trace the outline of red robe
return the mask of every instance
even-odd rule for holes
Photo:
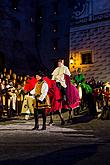
[[[35,76],[31,77],[31,79],[28,79],[24,87],[24,90],[27,92],[32,91],[30,90],[34,89],[35,85],[37,82],[36,78],[33,77]]]
[[[74,109],[78,107],[80,104],[80,99],[78,89],[71,83],[70,78],[68,75],[65,75],[65,79],[67,87],[66,90],[66,95],[67,101],[62,104],[64,104],[64,108],[66,109],[70,108]]]
[[[61,97],[61,93],[59,89],[56,85],[56,82],[55,81],[48,78],[49,77],[46,77],[42,78],[46,81],[49,87],[49,89],[48,93],[50,98],[51,104],[51,108],[49,110],[50,112],[54,112],[58,110],[61,110],[62,108],[62,101],[60,101]]]
[[[47,77],[43,77],[43,81],[44,79],[47,83],[49,88],[48,94],[50,98],[51,104],[51,108],[48,110],[51,112],[58,111],[56,110],[61,110],[62,108],[62,101],[58,101],[61,99],[61,94],[59,89],[56,85],[56,82],[55,81],[50,79],[46,76]],[[33,76],[31,79],[27,80],[27,82],[25,86],[24,85],[24,90],[28,92],[30,91],[34,88],[37,81]]]
[[[47,82],[49,89],[48,94],[50,98],[51,104],[51,108],[49,110],[50,112],[54,112],[58,110],[61,110],[63,108],[67,109],[69,108],[73,108],[73,109],[77,107],[78,105],[79,107],[80,101],[79,94],[77,88],[73,85],[72,84],[70,81],[70,77],[67,75],[65,75],[66,84],[67,84],[66,92],[67,98],[67,102],[63,101],[62,103],[61,97],[61,93],[59,88],[57,87],[56,82],[55,80],[52,80],[47,77],[44,77],[43,80],[45,80]],[[24,91],[25,90],[28,92],[32,90],[34,88],[37,81],[33,76],[32,79],[29,79],[24,87]]]

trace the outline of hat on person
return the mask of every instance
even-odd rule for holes
[[[65,60],[62,58],[58,58],[57,61],[59,62],[63,62]]]
[[[40,77],[44,77],[44,75],[45,75],[43,71],[39,70],[36,72],[36,75],[39,75]]]

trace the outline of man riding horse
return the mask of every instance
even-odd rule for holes
[[[53,71],[52,76],[52,80],[55,80],[58,87],[60,88],[62,96],[62,100],[65,100],[66,102],[66,91],[67,85],[65,81],[65,75],[68,75],[70,78],[70,74],[71,75],[69,70],[67,66],[64,65],[64,59],[58,59],[58,67]]]

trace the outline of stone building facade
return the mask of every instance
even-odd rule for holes
[[[50,72],[53,70],[55,62],[59,57],[63,57],[67,66],[69,62],[70,69],[72,73],[80,66],[85,75],[87,79],[92,76],[98,80],[103,80],[105,81],[110,79],[110,41],[110,0],[69,0],[26,0],[0,0],[0,70],[4,67],[11,68],[18,73],[34,73],[38,69],[42,67],[47,68]]]
[[[70,34],[70,64],[69,64],[71,72],[75,73],[74,72],[78,69],[76,68],[81,68],[86,77],[86,79],[91,79],[89,78],[93,77],[97,80],[104,81],[110,81],[110,1],[108,0],[96,0],[98,1],[92,0],[78,0],[73,5],[73,9],[71,21]]]

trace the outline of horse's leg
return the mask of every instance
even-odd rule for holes
[[[61,111],[58,111],[58,115],[59,115],[61,121],[61,125],[64,125],[65,123],[65,122],[61,113]]]
[[[53,114],[54,113],[50,112],[50,120],[49,125],[52,124],[53,124]]]
[[[72,109],[69,109],[69,116],[67,122],[67,123],[71,123],[72,121]]]
[[[69,112],[69,120],[73,119],[72,118],[72,113],[71,115],[72,109],[70,109]]]

